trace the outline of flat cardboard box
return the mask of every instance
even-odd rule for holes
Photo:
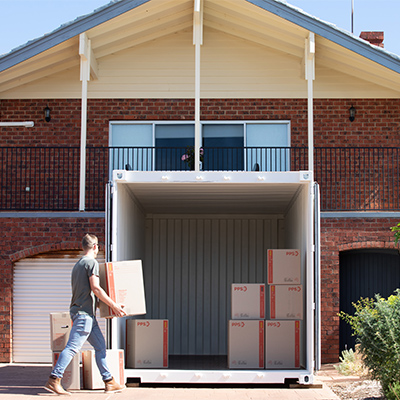
[[[96,363],[94,350],[82,351],[83,381],[83,389],[104,389],[105,385],[102,379],[102,377]],[[108,349],[106,355],[107,364],[114,379],[121,385],[125,385],[124,362],[124,350],[119,349],[113,350]]]
[[[290,319],[294,320],[303,319],[303,289],[302,285],[269,285],[269,319]]]
[[[265,319],[265,284],[253,284],[243,283],[235,284],[235,283],[231,285],[231,318],[240,320],[245,319]]]
[[[168,368],[168,320],[161,320],[150,319],[146,320],[130,319],[126,319],[126,364],[128,368]]]
[[[81,387],[80,382],[80,358],[79,354],[76,354],[64,372],[64,374],[61,382],[64,389],[69,390],[80,390]],[[52,361],[53,369],[62,351],[57,352],[53,351],[52,356]]]
[[[50,346],[52,351],[61,352],[67,344],[69,337],[70,331],[72,326],[72,322],[69,312],[62,312],[60,313],[50,313],[50,336],[51,342]]]
[[[100,285],[115,302],[124,304],[127,315],[139,315],[146,314],[146,309],[142,268],[142,264],[141,260],[132,260],[130,261],[123,261],[100,264]],[[100,301],[100,317],[111,318],[115,316],[114,312],[107,305]]]
[[[265,321],[261,320],[230,320],[228,324],[228,367],[232,369],[264,369],[264,353],[265,331],[264,329]]]
[[[271,321],[265,321],[265,363],[266,369],[291,369],[300,368],[300,321],[276,320]]]
[[[301,284],[301,264],[300,249],[267,249],[267,256],[268,284],[287,284],[292,285]]]

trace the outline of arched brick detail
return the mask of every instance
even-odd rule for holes
[[[81,250],[81,242],[57,242],[59,243],[49,244],[49,243],[41,245],[36,246],[22,250],[10,255],[10,261],[13,263],[25,258],[34,256],[39,254],[46,253],[54,251],[71,250]]]
[[[397,245],[391,240],[389,241],[364,241],[351,243],[347,243],[339,244],[338,248],[339,252],[351,250],[362,249],[374,249],[372,248],[381,249],[399,249],[399,245]]]

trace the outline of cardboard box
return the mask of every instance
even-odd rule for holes
[[[265,365],[266,369],[289,369],[300,368],[300,321],[275,320],[273,321],[265,321]]]
[[[126,322],[126,364],[128,368],[168,368],[168,320],[138,320],[128,319]]]
[[[265,319],[265,284],[242,284],[232,284],[231,289],[231,319]]]
[[[269,319],[293,319],[291,320],[303,319],[303,289],[302,285],[290,286],[292,285],[269,285]]]
[[[61,352],[67,344],[69,337],[70,332],[72,325],[72,321],[69,312],[63,312],[61,313],[50,313],[50,338],[51,342],[50,346],[52,351]]]
[[[228,327],[228,367],[234,369],[264,369],[264,350],[265,332],[264,328],[265,322],[260,320],[230,320]]]
[[[80,390],[80,358],[79,354],[76,354],[64,372],[62,380],[62,386],[67,390]],[[61,353],[61,351],[57,352],[52,352],[52,363],[53,369]]]
[[[83,381],[83,389],[104,389],[105,385],[96,363],[94,350],[82,351]],[[113,350],[108,349],[106,355],[107,364],[114,379],[122,385],[125,385],[124,362],[124,350],[119,349]]]
[[[301,263],[300,250],[296,249],[267,249],[267,254],[268,284],[291,284],[289,285],[301,284]]]
[[[141,260],[134,260],[130,261],[110,262],[100,265],[100,285],[115,302],[124,304],[127,315],[139,315],[146,314],[146,310],[143,279],[142,266]],[[100,317],[111,318],[115,315],[111,308],[100,301]]]

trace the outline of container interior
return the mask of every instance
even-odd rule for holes
[[[128,175],[123,182],[115,182],[115,193],[113,203],[113,261],[142,259],[146,298],[147,314],[136,318],[169,319],[169,368],[186,369],[221,369],[224,364],[226,369],[228,321],[231,317],[231,303],[230,292],[232,283],[267,283],[267,249],[292,248],[301,249],[301,267],[305,310],[307,306],[308,233],[310,214],[310,182],[244,182],[216,181],[150,182],[130,180]],[[308,364],[306,352],[308,329],[305,311],[301,327],[301,362],[304,367]],[[120,320],[118,328],[118,347],[123,348],[125,341],[124,321]]]

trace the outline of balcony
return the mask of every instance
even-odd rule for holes
[[[378,147],[316,147],[314,151],[314,167],[315,179],[320,185],[322,211],[400,211],[400,193],[399,189],[400,175],[400,148]],[[78,211],[79,205],[80,147],[1,147],[0,152],[0,211]],[[193,155],[189,148],[153,148],[91,147],[86,150],[86,211],[103,211],[105,206],[104,189],[113,169],[124,169],[140,171],[190,171],[193,167]],[[271,171],[278,172],[307,170],[308,149],[304,147],[266,148],[249,147],[245,148],[231,147],[233,148],[202,148],[201,153],[202,169],[206,171]]]

